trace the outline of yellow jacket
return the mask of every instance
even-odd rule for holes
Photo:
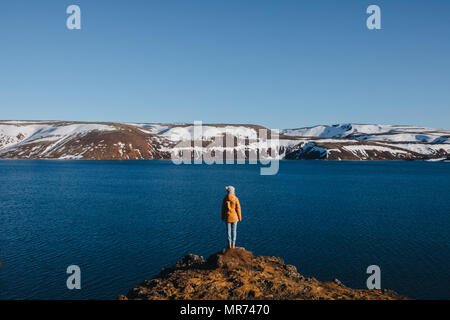
[[[242,219],[241,212],[241,207],[239,201],[239,200],[236,196],[232,194],[228,194],[223,200],[222,207],[222,220],[228,223],[232,223],[243,220]]]

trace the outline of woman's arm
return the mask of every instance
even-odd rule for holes
[[[242,221],[241,208],[240,203],[238,198],[236,198],[236,213],[237,211],[239,221]]]

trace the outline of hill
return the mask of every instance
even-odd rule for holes
[[[200,158],[207,154],[232,152],[235,159],[249,159],[250,155],[256,155],[260,158],[296,160],[313,159],[338,160],[450,160],[450,130],[406,126],[349,124],[280,130],[279,138],[273,145],[269,145],[267,140],[259,131],[263,126],[244,124],[204,124],[201,133],[196,137],[193,124],[120,123],[102,122],[39,121],[0,121],[0,159],[48,159],[129,160],[171,159],[172,153],[179,155],[186,151],[192,159]],[[273,131],[266,129],[268,137],[274,135]],[[230,143],[225,145],[228,136]],[[216,145],[217,140],[223,145]]]
[[[127,295],[120,295],[118,299],[170,300],[174,299],[191,300],[205,299],[209,300],[248,299],[302,300],[331,299],[339,299],[354,300],[358,299],[381,300],[408,299],[390,290],[350,289],[336,279],[330,282],[323,282],[313,278],[307,278],[298,273],[295,266],[286,264],[281,258],[275,257],[256,256],[243,248],[234,249],[225,249],[211,256],[205,261],[203,257],[191,254],[179,261],[172,267],[164,269],[155,277],[142,283],[129,291]]]

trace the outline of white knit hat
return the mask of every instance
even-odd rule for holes
[[[225,188],[229,194],[235,194],[235,188],[232,186],[226,186]]]

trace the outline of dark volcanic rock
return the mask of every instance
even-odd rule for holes
[[[192,254],[189,254],[177,262],[174,266],[176,268],[181,269],[183,268],[198,267],[203,264],[205,263],[204,257]]]
[[[201,256],[200,256],[190,253],[177,262],[174,266],[166,268],[163,268],[160,272],[159,276],[162,278],[166,277],[172,273],[177,270],[184,270],[200,268],[204,268],[205,264],[205,259]]]

